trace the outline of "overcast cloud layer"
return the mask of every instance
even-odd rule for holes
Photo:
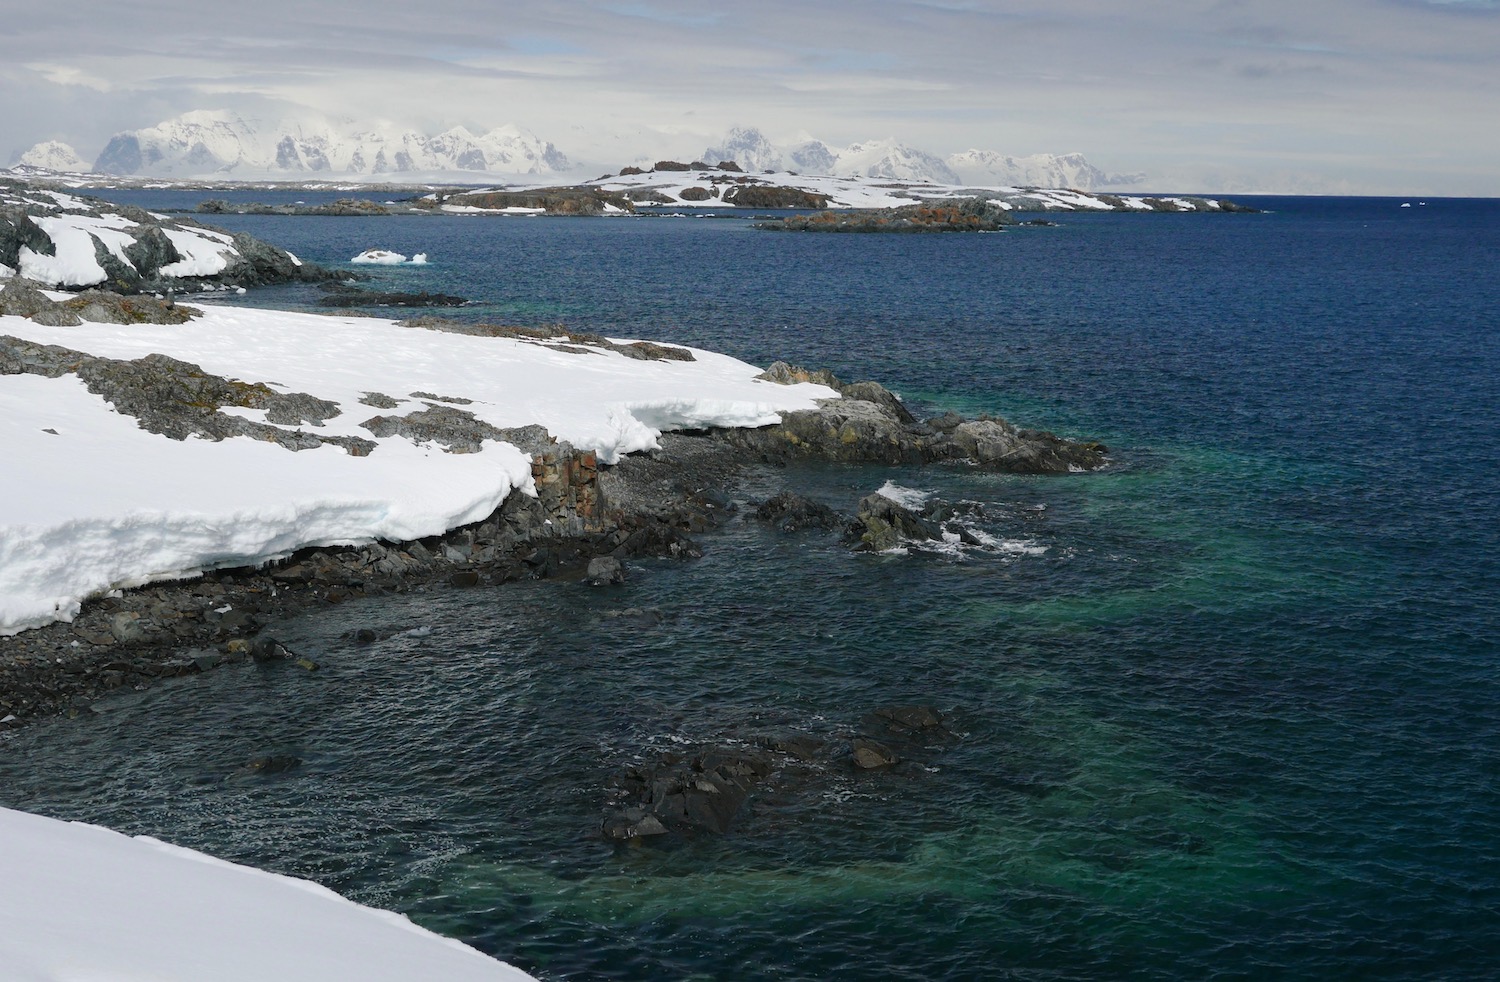
[[[1149,190],[1500,195],[1500,0],[1182,0],[1148,4],[1079,0],[889,2],[885,0],[773,0],[727,5],[694,0],[565,0],[545,4],[463,0],[369,0],[361,5],[310,5],[304,0],[133,0],[55,0],[8,11],[0,45],[0,161],[43,139],[61,139],[92,160],[113,132],[152,125],[187,110],[226,108],[270,118],[310,113],[396,123],[433,132],[461,123],[479,132],[508,122],[529,128],[577,161],[603,171],[644,156],[695,156],[733,125],[757,126],[779,143],[814,137],[834,145],[887,136],[941,155],[976,147],[1018,155],[1079,151],[1107,172],[1145,172]]]

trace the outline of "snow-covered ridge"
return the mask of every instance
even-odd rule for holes
[[[1139,184],[1145,175],[1108,174],[1089,163],[1082,154],[1040,154],[1018,157],[987,150],[973,149],[943,157],[908,146],[894,139],[866,140],[838,149],[816,139],[787,147],[776,146],[760,131],[753,128],[734,128],[718,145],[706,148],[700,159],[708,164],[731,160],[750,172],[783,171],[848,178],[869,178],[954,185],[987,186],[1049,187],[1090,190]]]
[[[460,126],[435,134],[356,123],[337,123],[325,120],[259,120],[224,111],[193,111],[150,127],[115,134],[92,167],[102,174],[172,176],[353,175],[467,171],[536,175],[561,172],[570,166],[566,156],[551,143],[515,126],[502,126],[477,135]]]
[[[0,365],[8,337],[128,361],[158,352],[190,363],[211,375],[333,402],[339,411],[309,429],[320,437],[357,438],[374,448],[361,457],[329,444],[293,452],[273,442],[248,438],[175,440],[149,432],[92,393],[77,375],[0,374],[0,442],[13,464],[0,470],[0,636],[74,616],[84,599],[107,591],[210,569],[264,563],[307,546],[421,538],[484,519],[512,492],[532,493],[531,457],[510,444],[489,439],[478,453],[453,453],[397,435],[378,437],[360,424],[381,413],[400,416],[430,408],[429,392],[457,401],[479,421],[502,429],[533,424],[610,464],[624,454],[655,447],[662,429],[767,425],[836,392],[819,384],[781,385],[756,379],[759,369],[724,355],[694,350],[692,360],[640,361],[603,348],[584,352],[535,339],[438,333],[378,320],[206,306],[203,315],[184,325],[106,324],[48,327],[18,316],[0,316]],[[398,408],[381,411],[362,401],[375,391],[395,401]],[[266,412],[232,407],[235,414],[272,427]]]
[[[131,838],[98,826],[64,822],[0,807],[0,865],[6,876],[0,895],[0,960],[7,982],[50,982],[54,980],[214,980],[218,982],[325,982],[338,979],[383,982],[441,979],[450,982],[525,982],[533,977],[459,942],[433,934],[400,915],[355,904],[314,883],[238,865],[146,837]]]
[[[1111,194],[1066,188],[1039,188],[996,184],[980,186],[853,176],[844,177],[811,175],[789,172],[747,173],[708,167],[637,172],[633,168],[589,182],[586,186],[627,196],[640,208],[660,207],[675,210],[725,207],[730,189],[737,187],[783,188],[803,192],[826,202],[820,205],[788,203],[785,207],[821,207],[839,209],[879,209],[946,200],[980,198],[997,203],[1000,208],[1021,212],[1058,211],[1230,211],[1235,207],[1215,199]]]

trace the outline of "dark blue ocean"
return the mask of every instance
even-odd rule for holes
[[[1112,447],[1106,471],[1045,479],[948,468],[797,467],[756,476],[735,492],[743,502],[792,486],[844,510],[887,482],[964,506],[988,546],[876,556],[851,554],[833,534],[782,535],[741,517],[702,537],[702,560],[639,562],[617,592],[546,582],[406,595],[315,612],[275,630],[323,669],[243,665],[176,682],[94,714],[27,727],[0,743],[0,804],[145,834],[324,883],[358,900],[394,908],[549,980],[1472,979],[1500,977],[1500,212],[1499,200],[1253,197],[1263,215],[1059,215],[1057,227],[944,237],[758,233],[742,218],[213,218],[333,266],[370,247],[429,255],[428,265],[374,269],[378,287],[471,297],[453,316],[578,329],[712,347],[763,364],[778,358],[886,383],[918,410],[985,412]],[[777,725],[845,738],[869,709],[907,702],[938,706],[961,737],[898,774],[839,774],[812,793],[759,797],[729,835],[669,849],[617,849],[597,834],[610,778],[631,762]],[[297,307],[317,302],[316,289],[260,289],[235,302]],[[260,754],[295,754],[303,765],[280,775],[245,776],[239,765]],[[368,625],[392,636],[361,648],[347,635]]]

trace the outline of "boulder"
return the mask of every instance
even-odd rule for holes
[[[619,560],[611,556],[596,556],[589,561],[586,572],[586,581],[592,586],[604,586],[619,585],[625,581],[625,571]]]
[[[806,529],[833,529],[842,525],[843,519],[831,507],[791,491],[784,491],[756,506],[755,517],[770,524],[784,532],[794,532]]]
[[[860,500],[855,521],[850,530],[850,537],[857,539],[856,549],[875,552],[886,551],[897,547],[901,541],[929,541],[941,538],[941,530],[938,526],[884,495],[874,493]]]

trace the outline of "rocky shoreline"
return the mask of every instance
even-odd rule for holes
[[[435,536],[407,542],[309,548],[267,567],[212,570],[195,579],[160,583],[90,599],[77,617],[0,639],[0,731],[48,717],[83,713],[104,696],[246,660],[288,659],[311,671],[317,664],[277,642],[271,625],[299,613],[362,598],[399,593],[499,587],[517,580],[550,579],[605,587],[623,581],[625,561],[646,556],[691,558],[701,554],[692,536],[714,528],[736,509],[727,493],[745,468],[806,460],[907,464],[954,462],[1009,472],[1058,473],[1102,467],[1106,448],[1016,428],[998,419],[966,420],[953,414],[918,422],[891,392],[874,382],[844,383],[825,372],[809,372],[777,362],[766,377],[785,383],[810,380],[827,383],[844,394],[812,410],[785,414],[781,424],[761,429],[662,434],[660,449],[602,467],[593,454],[555,441],[539,426],[505,434],[531,456],[537,498],[512,493],[486,520]],[[937,538],[947,531],[941,513],[915,515],[896,503],[872,494],[847,518],[828,506],[787,493],[760,504],[755,516],[780,528],[843,528],[850,548],[884,551],[907,539]]]

